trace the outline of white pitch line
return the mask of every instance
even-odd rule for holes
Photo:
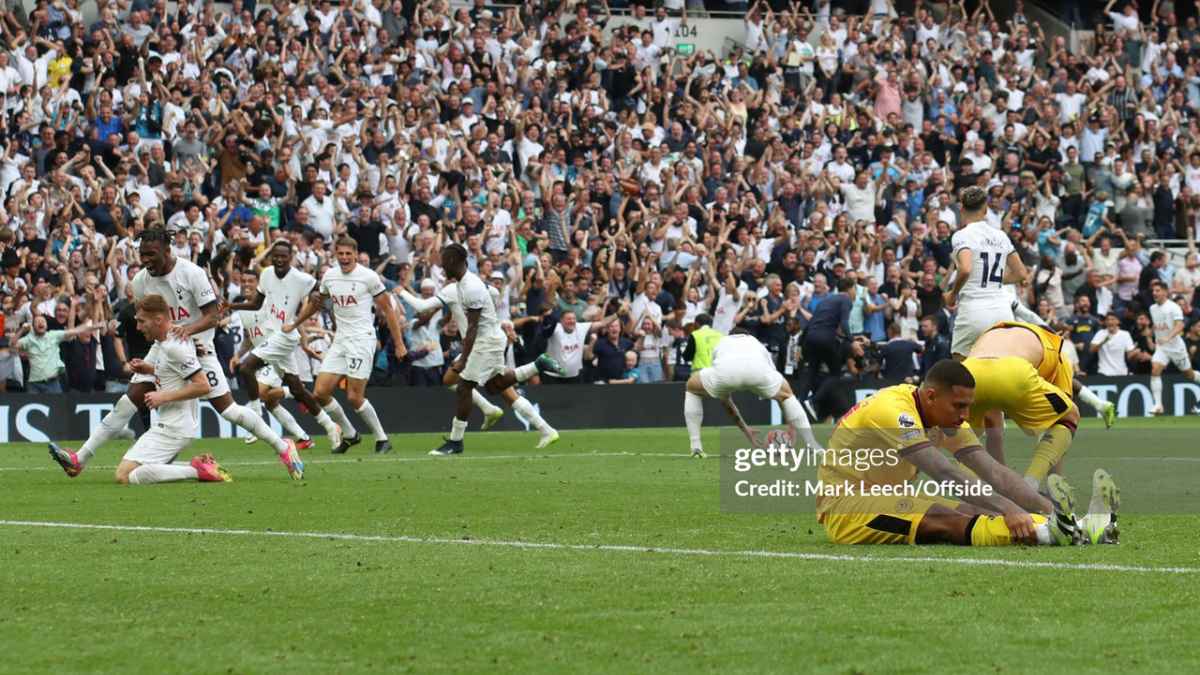
[[[446,462],[458,462],[472,460],[530,460],[576,458],[650,457],[661,458],[691,458],[687,453],[645,453],[623,452],[591,453],[574,453],[529,454],[523,455],[471,455],[451,457],[419,456],[377,456],[355,457],[344,459],[319,459],[305,460],[305,465],[351,464],[368,463],[411,462],[437,461]],[[51,471],[62,471],[48,460],[48,466],[0,467],[0,472]],[[279,464],[278,460],[241,461],[219,462],[223,466],[235,467],[242,466],[266,466]],[[116,465],[89,465],[90,470],[116,469]]]
[[[1161,567],[1095,563],[1068,563],[1044,561],[1021,561],[985,558],[958,558],[923,556],[862,556],[781,551],[698,549],[611,544],[578,544],[482,539],[459,539],[397,535],[372,535],[294,531],[144,526],[13,520],[0,520],[0,526],[154,533],[276,537],[371,542],[443,545],[460,545],[538,550],[591,551],[706,557],[734,557],[870,563],[931,563],[955,565],[1084,571],[1099,571],[1168,574],[1200,574],[1200,567]]]

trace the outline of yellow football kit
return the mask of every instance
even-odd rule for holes
[[[983,428],[983,414],[992,410],[1000,410],[1023,430],[1032,433],[1045,431],[1051,427],[1071,409],[1071,398],[1061,388],[1041,377],[1031,364],[1022,357],[969,357],[962,362],[972,374],[976,382],[975,397],[971,410],[970,425],[977,430]]]
[[[918,475],[917,468],[903,458],[909,453],[935,445],[950,450],[958,456],[981,449],[978,439],[967,425],[948,431],[926,428],[916,387],[912,385],[897,385],[885,388],[855,406],[840,419],[830,439],[818,475],[824,490],[817,498],[818,521],[822,523],[830,540],[840,544],[880,544],[915,543],[919,524],[930,508],[937,503],[953,509],[959,502],[930,495],[878,495],[873,492],[886,491],[885,486],[902,486]]]
[[[1070,397],[1073,392],[1073,364],[1063,356],[1062,349],[1065,340],[1061,336],[1046,328],[1031,323],[1015,322],[1001,322],[989,329],[1013,327],[1024,328],[1034,333],[1042,344],[1043,356],[1037,368],[1037,372],[1040,377],[1056,386]]]

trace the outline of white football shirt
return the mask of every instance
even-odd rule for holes
[[[202,370],[194,346],[189,342],[170,339],[157,343],[158,349],[154,364],[156,383],[160,391],[177,391],[185,387],[192,375]],[[198,411],[198,398],[166,403],[158,408],[158,424],[163,431],[181,438],[191,438],[197,436]]]
[[[1169,299],[1160,304],[1156,302],[1150,306],[1150,314],[1157,347],[1169,350],[1187,350],[1181,335],[1177,335],[1171,340],[1166,339],[1173,333],[1176,321],[1184,321],[1184,316],[1179,306],[1173,301]]]
[[[458,284],[453,282],[442,287],[435,296],[449,311],[456,324],[460,337],[465,337],[467,333],[468,321],[457,293]],[[494,305],[498,307],[500,299],[499,291],[493,287],[489,285],[488,290]]]
[[[977,221],[966,225],[952,235],[953,255],[956,259],[961,250],[970,248],[972,259],[972,271],[960,293],[960,300],[964,302],[1001,306],[1010,304],[1011,300],[1002,280],[1008,255],[1014,251],[1012,243],[1004,232],[988,225],[986,221]]]
[[[261,326],[266,334],[279,330],[284,323],[289,323],[295,319],[304,301],[316,285],[316,280],[310,275],[294,267],[282,278],[278,277],[273,266],[261,271],[259,285],[259,293],[264,295],[263,306],[264,314],[261,319]]]
[[[253,310],[240,310],[235,313],[243,328],[245,335],[247,335],[252,347],[257,347],[262,341],[266,337],[261,325],[261,310],[257,311]]]
[[[468,271],[456,284],[456,291],[458,302],[462,309],[464,316],[461,330],[466,330],[467,324],[465,316],[466,312],[473,310],[480,310],[476,335],[476,342],[505,343],[507,339],[500,326],[493,298],[486,284],[475,274]]]
[[[593,323],[576,321],[575,329],[571,332],[567,332],[561,322],[557,324],[548,342],[547,351],[564,369],[566,378],[578,376],[582,368],[582,358],[585,344]]]
[[[349,274],[344,273],[339,266],[331,267],[322,278],[320,286],[320,294],[331,298],[336,326],[335,339],[360,340],[377,340],[372,309],[375,297],[387,291],[379,275],[369,268],[356,264]]]
[[[1128,368],[1125,354],[1136,346],[1130,334],[1124,330],[1118,330],[1116,334],[1111,334],[1106,330],[1102,330],[1095,335],[1091,341],[1091,345],[1100,345],[1098,352],[1098,370],[1101,375],[1112,376],[1123,376],[1128,375]]]
[[[134,300],[139,301],[150,295],[159,295],[167,302],[172,322],[182,325],[189,325],[202,319],[203,308],[217,301],[217,296],[208,275],[202,268],[187,260],[177,258],[171,271],[160,277],[153,276],[145,267],[137,273],[132,281]],[[212,343],[215,329],[210,329],[192,336],[202,353],[211,353],[213,349]]]

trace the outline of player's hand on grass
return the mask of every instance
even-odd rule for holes
[[[136,358],[129,361],[127,365],[132,372],[147,375],[154,375],[154,369],[152,365],[139,358]]]
[[[1005,522],[1009,529],[1014,541],[1026,544],[1037,544],[1037,538],[1032,517],[1029,513],[1022,511],[1004,514]]]

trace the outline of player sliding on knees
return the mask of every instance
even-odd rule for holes
[[[261,415],[261,405],[265,403],[268,411],[296,441],[298,449],[303,450],[312,447],[312,441],[290,412],[280,404],[286,395],[280,375],[272,366],[265,366],[258,370],[255,376],[259,395],[257,399],[250,400],[247,405],[257,415]],[[251,349],[260,346],[265,340],[266,336],[261,325],[262,311],[240,310],[236,312],[243,330],[243,336],[238,353],[231,359],[230,366],[232,370],[237,371],[242,360]],[[248,273],[242,279],[242,298],[248,300],[254,299],[258,292],[258,277]],[[258,442],[255,436],[248,436],[245,440],[246,445]]]
[[[1057,473],[1049,477],[1048,496],[1041,495],[1013,471],[984,451],[965,420],[975,398],[976,382],[965,364],[948,359],[935,363],[920,386],[898,385],[887,387],[857,404],[839,421],[827,446],[840,452],[825,452],[818,474],[821,488],[816,499],[817,515],[831,541],[840,544],[952,544],[982,546],[1022,544],[1065,545],[1089,543],[1089,535],[1074,515],[1074,491]],[[916,478],[921,472],[941,486],[937,495],[928,489],[914,496],[900,490]],[[884,448],[885,457],[863,462],[862,457]],[[949,450],[972,476],[938,449]],[[1114,513],[1116,489],[1105,493]]]
[[[462,353],[450,368],[458,377],[456,413],[452,420],[450,436],[443,445],[429,453],[436,455],[450,455],[463,453],[463,439],[473,402],[473,392],[477,386],[482,386],[490,393],[500,393],[520,382],[527,381],[542,370],[562,374],[561,367],[548,355],[542,354],[533,362],[510,370],[505,363],[507,338],[500,325],[493,300],[484,282],[467,268],[467,251],[460,244],[450,244],[441,249],[441,265],[448,278],[456,282],[455,295],[466,320],[466,332],[463,338]],[[401,297],[419,313],[443,304],[442,300],[434,298],[417,298],[410,293],[402,292]]]
[[[692,457],[704,457],[701,436],[701,428],[703,420],[703,396],[719,400],[754,447],[759,447],[759,441],[753,429],[746,424],[731,397],[735,392],[750,392],[762,399],[773,399],[781,405],[784,421],[791,429],[794,436],[811,448],[820,448],[805,412],[784,378],[776,369],[771,355],[757,339],[742,329],[734,329],[732,334],[719,338],[712,353],[712,365],[693,373],[686,384],[684,415],[691,445]]]
[[[200,399],[209,402],[222,417],[271,445],[293,479],[302,479],[304,467],[294,442],[279,436],[253,411],[235,403],[213,347],[214,330],[221,317],[221,304],[206,272],[190,261],[173,257],[170,248],[170,237],[164,229],[155,227],[142,232],[139,249],[143,267],[131,281],[135,303],[152,294],[165,299],[172,322],[171,335],[179,340],[191,340],[210,388]],[[121,434],[138,408],[145,408],[144,396],[155,388],[153,375],[135,373],[125,394],[92,432],[85,444],[76,452],[50,444],[51,457],[72,477],[77,476],[104,442]],[[156,361],[157,344],[152,347],[144,361],[152,363]]]
[[[374,361],[378,341],[371,309],[373,305],[384,318],[392,337],[396,358],[403,359],[407,353],[399,320],[393,304],[379,275],[372,270],[359,264],[357,242],[350,237],[340,237],[335,244],[336,266],[326,272],[317,288],[313,289],[299,315],[284,326],[284,330],[293,330],[318,312],[327,300],[331,301],[336,328],[332,344],[324,356],[315,383],[315,394],[321,408],[338,423],[341,429],[340,437],[334,444],[333,453],[342,454],[362,440],[333,394],[341,378],[345,376],[347,400],[375,434],[375,453],[390,453],[392,447],[375,409],[364,394]]]
[[[300,341],[300,334],[291,324],[304,300],[317,284],[315,278],[292,266],[293,252],[291,243],[285,239],[278,239],[270,249],[271,266],[263,269],[259,275],[258,292],[252,299],[230,305],[232,311],[254,311],[260,313],[258,324],[266,336],[240,363],[238,374],[249,399],[254,402],[259,396],[256,373],[262,368],[268,366],[274,369],[295,400],[304,405],[331,437],[331,442],[338,442],[339,430],[333,419],[318,406],[316,398],[303,385],[298,376],[294,356]],[[285,325],[293,330],[284,330]]]
[[[198,399],[209,393],[211,388],[191,341],[176,339],[171,333],[171,320],[167,303],[160,295],[147,295],[138,302],[136,316],[138,329],[156,344],[154,363],[135,359],[129,363],[133,371],[156,379],[159,389],[145,393],[143,400],[150,409],[158,411],[157,423],[136,441],[123,457],[115,472],[116,482],[123,484],[148,484],[189,480],[220,482],[233,479],[209,454],[198,455],[185,465],[174,464],[174,458],[196,438],[199,408]]]

